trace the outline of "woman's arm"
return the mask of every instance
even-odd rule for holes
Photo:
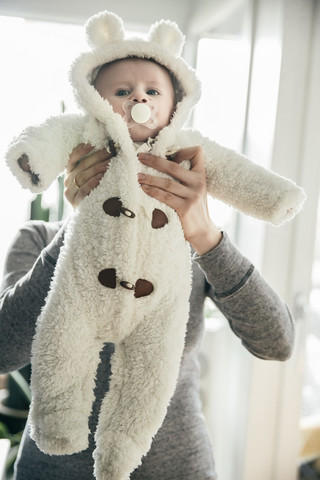
[[[59,231],[57,224],[46,227],[43,222],[30,222],[19,230],[11,246],[6,259],[0,298],[0,369],[2,373],[18,369],[30,362],[31,352],[31,346],[35,330],[36,321],[44,304],[61,246],[63,241],[64,227]],[[54,237],[50,244],[48,241]],[[54,236],[55,231],[59,232]]]
[[[211,286],[211,296],[218,307],[227,318],[233,331],[240,337],[243,344],[250,352],[261,358],[283,360],[287,359],[293,350],[294,328],[291,316],[286,306],[243,255],[231,244],[226,236],[222,237],[221,233],[209,216],[207,204],[206,177],[202,147],[190,147],[178,151],[173,161],[150,155],[140,154],[139,158],[141,162],[171,176],[173,180],[149,175],[140,175],[139,180],[144,191],[175,209],[180,219],[186,240],[188,240],[196,252],[195,258],[203,269]],[[188,171],[179,164],[184,160],[189,160],[192,167]]]
[[[229,240],[225,233],[223,239],[218,246],[202,256],[195,255],[194,259],[204,271],[210,286],[208,294],[227,319],[233,331],[241,340],[243,344],[251,353],[260,358],[274,360],[287,360],[292,353],[294,338],[294,326],[292,317],[286,305],[267,283],[246,257],[242,255],[236,247]]]

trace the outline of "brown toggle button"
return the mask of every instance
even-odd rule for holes
[[[110,288],[116,288],[116,271],[114,268],[112,268],[101,270],[98,276],[99,282],[104,286]]]
[[[135,214],[130,210],[124,207],[120,207],[120,212],[127,216],[127,217],[134,218],[135,216]]]
[[[125,281],[120,281],[120,285],[124,288],[125,288],[129,290],[134,290],[135,288],[135,287],[132,283]]]
[[[121,212],[122,213],[129,218],[134,218],[135,216],[134,212],[125,207],[123,207],[122,203],[119,197],[114,197],[107,199],[103,204],[103,208],[106,214],[111,215],[109,216],[119,217]]]
[[[124,288],[130,290],[134,290],[134,297],[138,298],[150,295],[153,292],[154,288],[152,283],[144,279],[138,279],[135,284],[135,285],[130,282],[126,281],[120,281],[120,285]],[[116,270],[113,268],[109,268],[107,269],[101,270],[98,276],[99,281],[103,286],[114,289],[116,288]]]
[[[153,292],[154,288],[152,283],[146,280],[142,279],[138,279],[136,282],[135,287],[135,292],[134,294],[135,298],[138,298],[150,295]]]
[[[162,210],[158,209],[154,209],[152,215],[152,220],[151,224],[152,228],[156,229],[161,228],[168,223],[168,219],[166,215]]]

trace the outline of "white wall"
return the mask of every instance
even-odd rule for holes
[[[308,294],[312,263],[316,206],[319,188],[319,140],[315,138],[314,126],[310,125],[311,118],[319,123],[319,69],[317,76],[317,87],[312,73],[315,60],[319,63],[320,52],[319,33],[316,39],[315,32],[320,30],[319,13],[319,2],[310,0],[256,0],[256,24],[255,55],[253,59],[253,78],[256,67],[268,79],[269,72],[264,70],[266,63],[261,47],[268,37],[275,43],[276,50],[273,82],[266,82],[267,91],[261,90],[250,111],[272,93],[270,109],[267,105],[266,114],[270,121],[265,133],[253,134],[248,145],[250,152],[265,148],[270,167],[282,174],[290,177],[305,188],[309,197],[304,210],[293,222],[277,230],[267,226],[261,260],[262,273],[295,312],[295,295],[300,292]],[[283,364],[253,361],[251,392],[245,466],[242,480],[292,480],[296,478],[300,442],[299,429],[303,367],[305,318],[297,316],[297,335],[294,355],[290,361]],[[313,176],[317,186],[310,189],[310,181]],[[313,90],[313,100],[309,99]],[[256,128],[256,121],[251,128]]]
[[[53,2],[46,0],[1,0],[0,5],[0,15],[21,16],[34,19],[52,21],[83,24],[90,16],[106,9],[114,12],[123,18],[128,28],[133,27],[136,29],[144,29],[152,23],[164,17],[175,21],[184,29],[191,16],[191,13],[196,4],[201,4],[203,0],[197,3],[190,0],[162,0],[158,2],[147,0],[137,0],[133,1],[123,0],[93,0],[89,1],[67,0],[56,0]]]

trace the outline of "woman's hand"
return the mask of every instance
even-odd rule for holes
[[[109,165],[112,154],[105,149],[93,152],[92,153],[93,147],[90,145],[81,144],[75,147],[70,155],[66,171],[68,172],[64,182],[65,186],[65,197],[75,209],[83,199],[99,184]]]
[[[222,237],[222,233],[212,221],[209,215],[207,201],[206,179],[203,152],[201,147],[195,146],[179,150],[172,161],[151,154],[139,153],[139,160],[144,164],[171,176],[172,178],[161,178],[150,175],[142,174],[138,174],[138,180],[143,190],[149,195],[163,202],[174,209],[179,216],[186,240],[191,244],[198,254],[202,255],[209,251],[220,243]],[[185,160],[189,160],[191,164],[190,171],[178,164]]]

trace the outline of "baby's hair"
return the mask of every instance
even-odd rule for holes
[[[92,84],[95,88],[95,83],[98,76],[101,71],[105,68],[111,65],[122,61],[123,60],[143,60],[152,62],[166,70],[170,77],[173,85],[175,96],[175,104],[181,101],[184,95],[184,93],[180,83],[177,79],[175,75],[167,67],[153,59],[154,58],[134,56],[129,56],[111,61],[104,64],[96,68],[93,73],[93,77]]]

